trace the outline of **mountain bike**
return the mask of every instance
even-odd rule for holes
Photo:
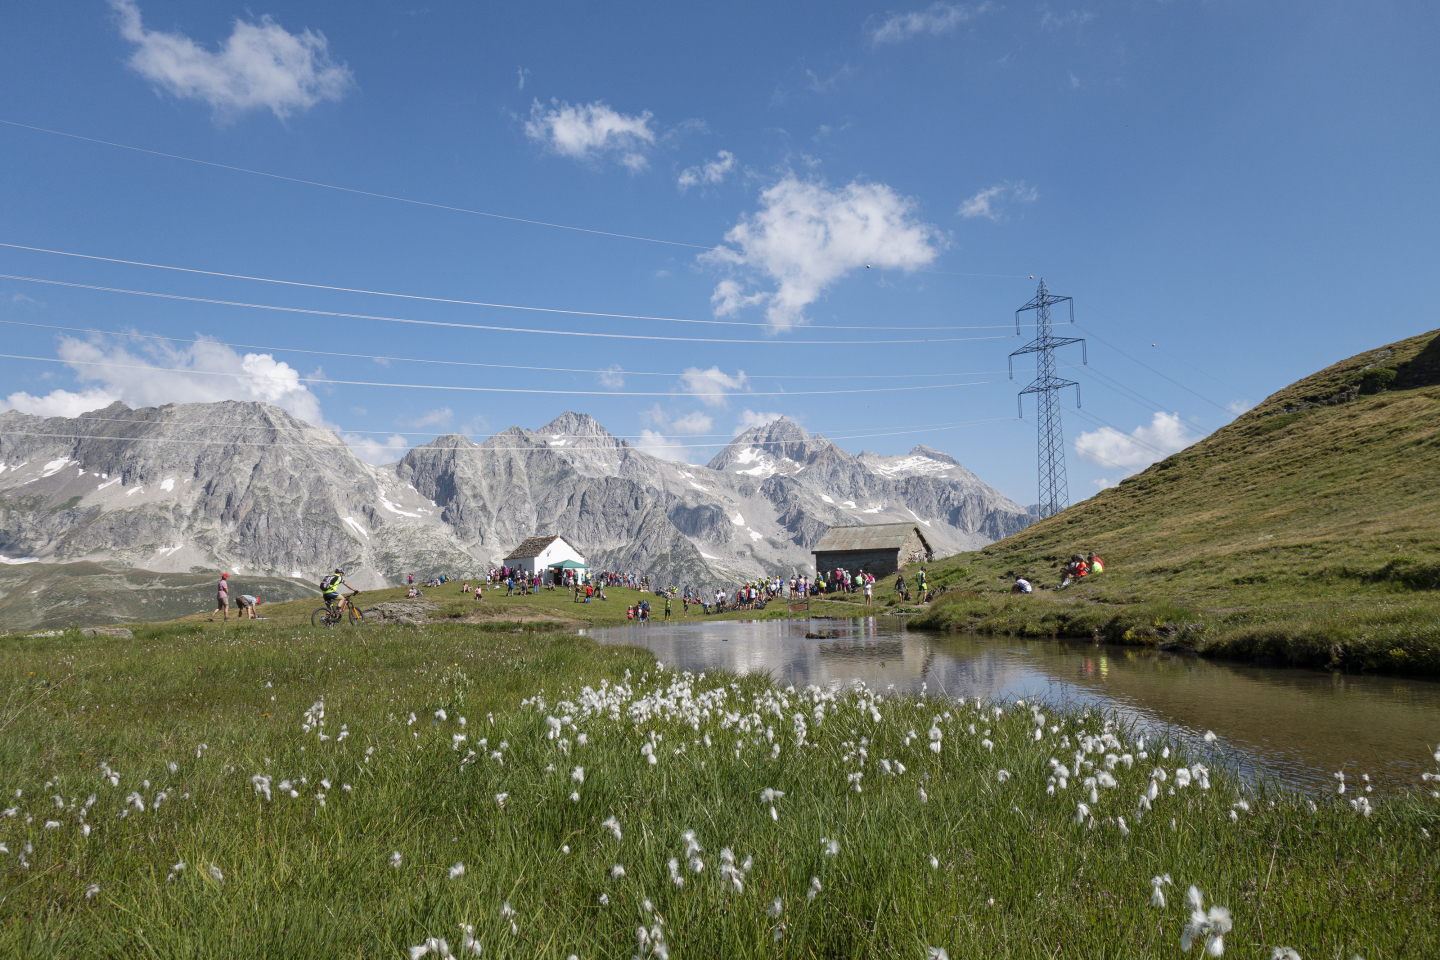
[[[353,627],[364,623],[364,613],[353,603],[353,598],[359,595],[360,591],[356,591],[346,596],[347,602],[343,612],[335,612],[328,606],[323,606],[314,611],[311,618],[312,626],[318,627],[323,626],[328,628],[343,622]]]

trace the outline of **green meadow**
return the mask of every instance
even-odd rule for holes
[[[916,957],[1117,958],[1177,956],[1188,924],[1199,951],[1262,958],[1283,945],[1306,957],[1431,957],[1440,952],[1436,858],[1440,805],[1427,783],[1408,795],[1372,796],[1360,780],[1312,798],[1233,777],[1222,745],[1194,754],[1091,715],[1032,703],[983,703],[772,687],[759,678],[677,675],[644,652],[499,620],[490,625],[450,621],[423,628],[322,629],[278,622],[137,627],[132,640],[64,634],[1,639],[0,957],[28,957]],[[1186,891],[1194,885],[1203,907],[1193,918]]]

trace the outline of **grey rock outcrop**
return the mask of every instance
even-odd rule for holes
[[[595,567],[647,571],[662,581],[707,585],[739,577],[810,570],[810,549],[833,523],[918,522],[939,554],[975,548],[1020,530],[1035,519],[945,453],[919,445],[906,456],[853,455],[784,418],[740,435],[705,466],[663,460],[630,446],[587,415],[567,412],[535,431],[512,427],[480,443],[452,434],[411,450],[399,462],[378,468],[361,463],[337,437],[265,404],[227,402],[130,409],[120,403],[73,420],[0,413],[0,558],[9,563],[34,559],[50,563],[84,561],[170,572],[225,570],[314,581],[334,566],[344,567],[349,581],[362,589],[395,582],[407,572],[469,574],[498,563],[521,539],[559,532],[584,549]]]

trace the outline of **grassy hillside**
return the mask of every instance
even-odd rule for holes
[[[98,626],[139,621],[166,621],[204,610],[207,615],[214,605],[216,573],[163,573],[135,568],[113,569],[91,562],[57,564],[0,565],[0,631],[9,631]],[[318,595],[318,589],[302,581],[280,577],[246,577],[236,579],[236,594],[242,592],[279,600]]]
[[[1079,637],[1148,644],[1177,643],[1204,653],[1289,663],[1440,675],[1440,331],[1433,331],[1340,362],[1286,388],[1209,437],[1116,486],[984,550],[947,559],[931,572],[951,590],[916,625]],[[1021,598],[1006,593],[1018,574],[1051,588],[1067,555],[1093,549],[1107,561],[1107,572],[1083,586]]]

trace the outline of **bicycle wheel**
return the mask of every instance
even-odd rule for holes
[[[319,627],[321,626],[328,627],[332,626],[334,621],[330,618],[328,609],[324,606],[313,611],[311,620],[312,626]]]
[[[352,626],[360,625],[364,623],[364,614],[353,604],[347,604],[347,625]]]

